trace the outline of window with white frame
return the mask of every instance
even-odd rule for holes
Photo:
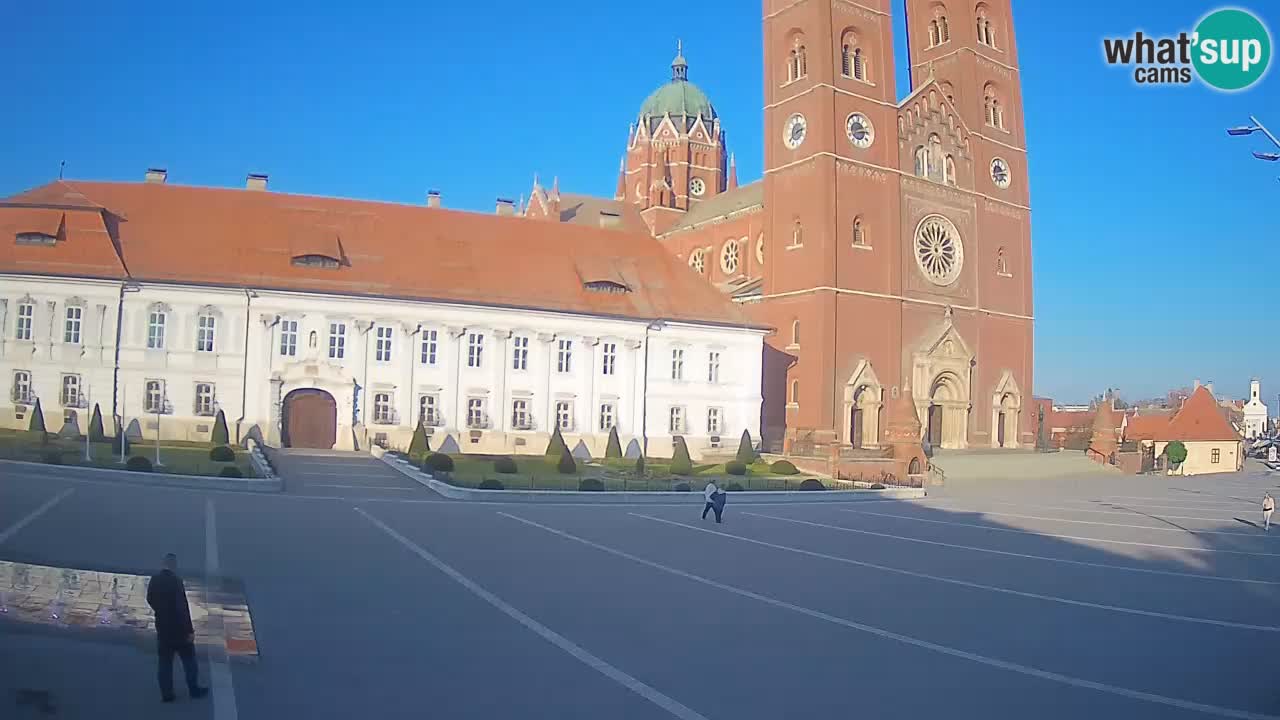
[[[143,406],[145,412],[154,414],[163,412],[165,403],[164,383],[160,380],[146,380],[144,390],[144,402]]]
[[[711,351],[708,355],[708,369],[707,378],[708,382],[714,384],[719,382],[720,378],[720,364],[721,354],[717,351]]]
[[[375,360],[378,362],[388,363],[392,361],[393,353],[393,336],[394,330],[391,326],[384,325],[376,327],[375,344]]]
[[[473,368],[482,368],[484,335],[480,333],[470,333],[468,339],[468,367]]]
[[[680,406],[672,406],[669,411],[669,433],[674,434],[683,433],[685,428],[685,409]]]
[[[527,399],[517,398],[512,401],[512,409],[511,424],[513,430],[531,430],[532,426],[530,413],[529,402]]]
[[[281,356],[296,357],[298,336],[298,320],[281,320],[280,344],[279,351]]]
[[[387,392],[374,393],[373,412],[373,422],[377,424],[392,424],[394,421],[391,394]]]
[[[467,427],[474,429],[482,429],[488,427],[488,421],[486,409],[486,400],[483,398],[469,398],[467,402]]]
[[[671,374],[671,378],[678,381],[684,379],[684,350],[680,348],[676,348],[672,350]]]
[[[207,314],[199,316],[197,326],[197,337],[196,348],[197,352],[215,352],[216,317]]]
[[[333,359],[340,360],[345,358],[346,322],[335,322],[330,322],[329,329],[328,352],[328,358]]]
[[[166,327],[167,317],[165,312],[160,310],[153,310],[148,313],[147,340],[146,348],[156,350],[164,349],[166,337]]]
[[[562,431],[569,431],[573,429],[573,407],[571,401],[561,401],[555,402],[555,411],[557,427]]]
[[[1211,464],[1219,464],[1221,459],[1221,450],[1217,448],[1213,448],[1211,451]]]
[[[599,424],[599,429],[603,432],[607,432],[615,426],[616,422],[616,406],[612,403],[604,403],[600,405]]]
[[[14,403],[28,404],[32,402],[32,377],[29,371],[22,370],[14,371],[11,397]]]
[[[617,343],[607,342],[602,344],[602,364],[601,366],[603,375],[614,375],[616,371],[617,351]]]
[[[712,407],[707,409],[707,434],[710,436],[718,436],[722,434],[723,425],[722,423],[723,413],[721,409],[716,407]]]
[[[33,337],[33,327],[34,307],[34,303],[20,303],[17,307],[17,322],[15,339],[21,341],[30,341]]]
[[[530,340],[527,336],[517,336],[513,338],[513,346],[512,369],[521,371],[527,370]]]
[[[420,358],[421,364],[428,365],[434,365],[437,363],[438,341],[438,330],[432,329],[425,329],[422,331],[421,346],[421,354]]]
[[[419,422],[425,426],[440,426],[439,401],[438,396],[433,394],[424,394],[419,397]]]
[[[81,376],[74,374],[64,374],[62,377],[60,401],[63,407],[79,407],[81,398]]]
[[[216,412],[216,398],[215,387],[214,383],[200,382],[195,384],[195,398],[194,411],[197,416],[213,416]]]
[[[557,365],[557,372],[562,373],[572,373],[572,360],[573,344],[571,339],[560,339],[558,342]]]
[[[64,331],[64,343],[75,344],[81,344],[81,335],[83,315],[83,308],[79,306],[68,306],[66,309]]]

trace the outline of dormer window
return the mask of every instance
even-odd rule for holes
[[[298,267],[309,267],[329,269],[335,269],[339,267],[341,263],[338,259],[329,256],[317,254],[307,254],[292,257],[291,264]]]
[[[16,244],[20,245],[39,246],[52,246],[56,244],[58,236],[40,232],[23,232],[16,234],[15,238]]]

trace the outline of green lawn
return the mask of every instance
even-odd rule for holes
[[[506,489],[561,490],[577,490],[581,481],[586,478],[598,478],[608,491],[670,491],[687,482],[691,491],[698,492],[711,479],[721,486],[737,482],[745,490],[795,490],[807,476],[802,474],[783,476],[771,472],[768,463],[757,462],[749,466],[746,476],[733,476],[726,473],[723,464],[695,465],[693,474],[686,476],[673,475],[670,471],[671,459],[646,459],[646,472],[643,478],[635,476],[635,460],[601,459],[579,464],[575,474],[563,474],[558,471],[556,459],[542,456],[513,456],[518,472],[514,474],[504,474],[494,471],[494,455],[452,455],[454,470],[448,481],[455,486],[476,488],[486,479],[498,479]]]
[[[122,469],[118,454],[113,454],[109,443],[94,443],[90,445],[92,461],[85,461],[85,440],[67,440],[50,433],[47,444],[42,445],[37,436],[22,431],[0,430],[0,459],[19,460],[33,462],[48,462],[48,457],[57,455],[62,464],[117,469]],[[233,464],[238,467],[246,479],[257,476],[247,452],[237,450],[235,463],[215,462],[209,459],[209,446],[192,443],[161,444],[160,457],[163,466],[153,468],[155,472],[188,475],[217,476],[222,468]],[[154,463],[156,454],[154,444],[141,441],[131,444],[129,455],[145,457]]]

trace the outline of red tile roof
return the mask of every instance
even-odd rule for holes
[[[180,283],[433,300],[637,318],[651,318],[755,327],[737,307],[646,234],[418,206],[295,195],[273,192],[158,184],[58,181],[0,202],[0,272],[91,276]],[[51,209],[65,214],[68,238],[52,247],[23,247],[4,237],[48,226]],[[295,266],[294,256],[339,254],[339,268]],[[630,292],[602,292],[584,287],[586,279],[619,280]]]
[[[1164,414],[1152,414],[1148,415],[1138,414],[1130,417],[1124,432],[1125,439],[1131,441],[1153,440],[1161,439],[1169,425],[1170,417]]]
[[[1166,432],[1156,439],[1162,440],[1199,441],[1227,441],[1242,439],[1225,417],[1218,402],[1205,386],[1196,389],[1169,423]]]

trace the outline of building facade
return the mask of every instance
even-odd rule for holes
[[[242,190],[172,186],[160,175],[144,183],[54,183],[0,203],[0,323],[0,370],[12,383],[0,426],[25,430],[38,397],[49,429],[85,430],[94,403],[136,438],[208,442],[217,411],[224,412],[233,440],[254,437],[275,446],[357,449],[374,443],[404,448],[420,419],[433,435],[433,446],[485,453],[542,452],[557,426],[572,448],[600,456],[613,427],[631,452],[670,456],[674,436],[682,436],[695,456],[733,448],[744,429],[759,436],[762,339],[767,330],[754,325],[725,298],[693,277],[650,238],[595,228],[532,227],[528,220],[420,207],[285,195],[249,185]]]
[[[883,447],[889,399],[910,392],[926,440],[944,448],[1032,446],[1037,423],[1032,405],[1033,322],[1029,190],[1018,64],[1010,1],[908,0],[906,6],[912,93],[897,100],[890,0],[767,0],[763,1],[765,170],[763,179],[739,186],[731,163],[725,168],[724,120],[689,78],[689,65],[681,53],[673,63],[671,80],[648,99],[632,127],[616,196],[592,205],[621,224],[646,226],[671,253],[775,333],[768,337],[763,366],[764,432],[767,444],[799,454],[836,455]],[[597,219],[546,206],[562,197],[535,184],[527,217],[594,223]]]

